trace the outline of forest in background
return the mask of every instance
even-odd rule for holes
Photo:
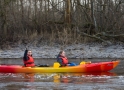
[[[12,43],[23,44],[28,44],[32,43],[35,45],[43,43],[43,44],[52,45],[55,43],[63,45],[72,44],[84,43],[89,42],[107,42],[105,43],[114,42],[124,42],[124,0],[0,0],[0,46],[4,46],[14,44]]]

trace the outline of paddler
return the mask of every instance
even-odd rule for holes
[[[66,56],[64,51],[60,51],[57,57],[57,62],[59,62],[60,66],[76,66],[76,64],[71,62],[70,64]]]
[[[32,52],[33,51],[29,50],[26,49],[24,53],[23,62],[24,62],[24,66],[27,67],[34,67],[35,66],[33,57],[32,56]]]

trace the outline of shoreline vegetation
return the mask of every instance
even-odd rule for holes
[[[35,58],[36,57],[46,57],[44,58],[54,57],[60,51],[58,50],[64,49],[70,57],[77,58],[88,58],[98,57],[107,58],[114,58],[123,57],[124,29],[124,4],[123,0],[67,0],[1,0],[0,3],[0,49],[1,54],[0,56],[4,58],[9,57],[7,58],[16,57],[21,57],[23,52],[26,47],[31,47],[34,53]],[[56,53],[54,55],[50,54],[52,53]],[[67,48],[72,48],[70,49]]]
[[[124,5],[123,0],[104,0],[106,1],[98,0],[94,0],[96,1],[90,0],[4,0],[0,2],[0,48],[8,47],[11,44],[15,43],[22,44],[26,44],[35,41],[36,44],[44,43],[52,45],[52,44],[57,43],[61,45],[76,44],[80,43],[95,42],[103,42],[109,44],[115,42],[124,42],[124,9]]]

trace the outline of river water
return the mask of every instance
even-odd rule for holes
[[[124,90],[124,60],[121,59],[121,61],[119,65],[116,68],[109,72],[95,73],[33,73],[29,74],[23,73],[0,73],[0,90]],[[22,65],[22,60],[20,59],[16,59],[12,58],[14,59],[0,59],[0,64],[18,64]],[[35,63],[38,64],[47,64],[52,65],[52,63],[56,60],[54,59],[35,59]],[[98,62],[105,61],[109,61],[114,59],[85,59],[85,61]],[[68,59],[72,62],[80,63],[83,59]]]

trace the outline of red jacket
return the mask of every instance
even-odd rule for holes
[[[68,63],[68,59],[65,57],[59,57],[62,59],[62,63],[63,65],[67,65]]]
[[[27,60],[23,60],[25,66],[27,67],[31,67],[35,66],[33,57],[32,56],[28,56],[29,59]]]

